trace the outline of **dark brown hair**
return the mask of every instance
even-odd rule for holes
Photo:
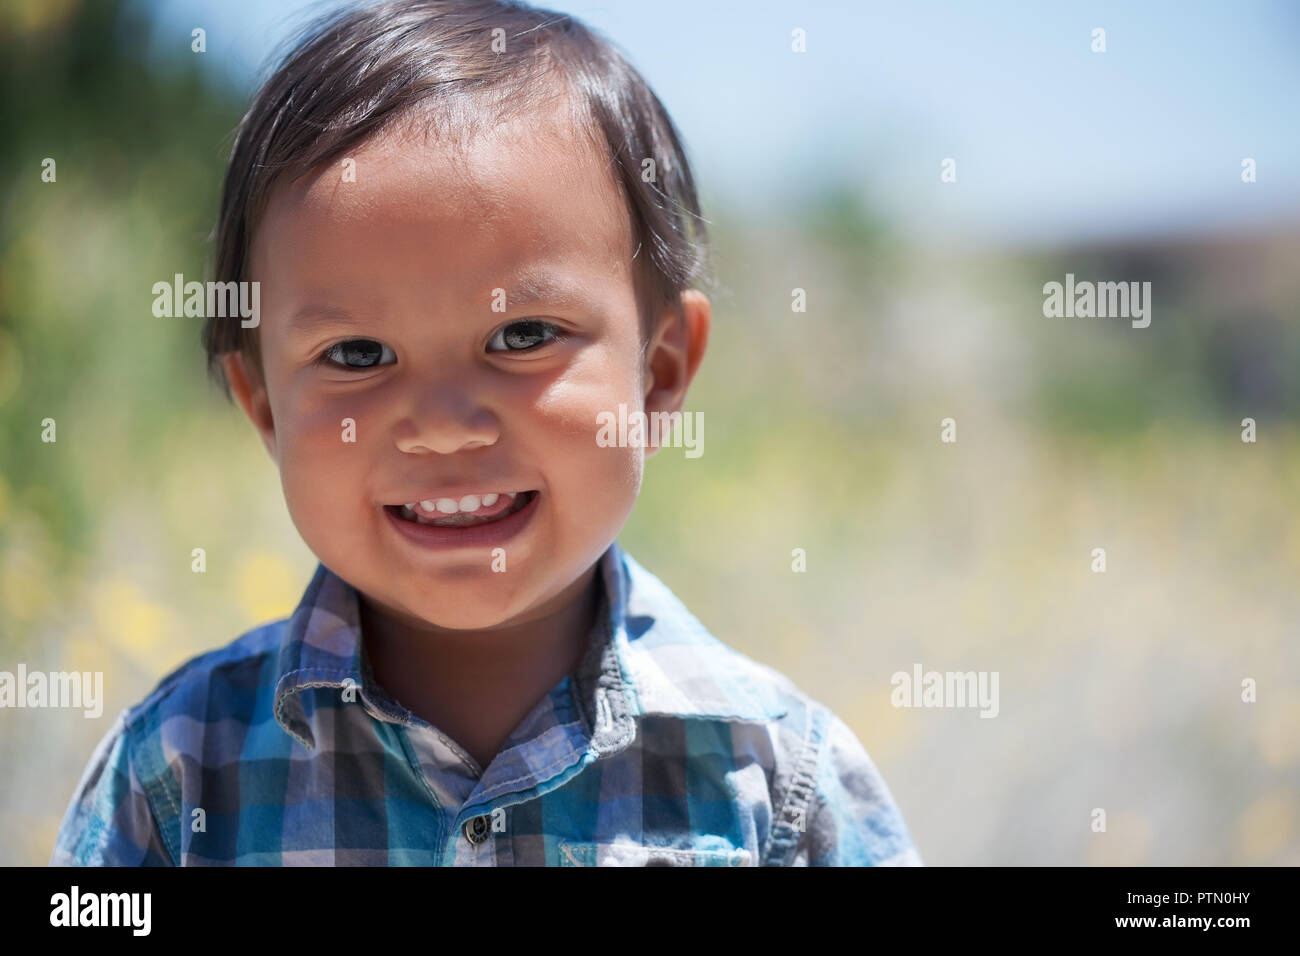
[[[570,16],[505,0],[385,0],[331,13],[306,27],[257,93],[237,130],[223,185],[219,217],[213,233],[213,278],[218,282],[246,281],[252,236],[274,185],[297,178],[404,119],[418,118],[441,133],[470,134],[476,127],[533,109],[558,89],[569,92],[575,123],[606,150],[626,201],[637,250],[635,270],[643,343],[653,317],[678,304],[680,292],[707,280],[707,233],[682,142],[666,110],[646,82],[610,42]],[[231,395],[219,356],[240,350],[262,374],[256,329],[243,329],[238,319],[207,317],[202,335],[210,375]],[[642,175],[646,159],[654,160],[652,182]]]

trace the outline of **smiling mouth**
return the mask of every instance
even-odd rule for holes
[[[498,494],[492,504],[482,504],[483,498],[475,511],[446,514],[438,510],[434,501],[418,502],[400,505],[385,505],[384,509],[400,519],[413,523],[446,528],[471,527],[495,523],[526,507],[539,493],[535,490],[517,492],[512,499],[509,494]],[[426,505],[435,505],[433,512]]]

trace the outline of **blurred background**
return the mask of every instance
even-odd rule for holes
[[[667,448],[649,464],[641,500],[620,541],[726,643],[783,672],[847,721],[880,767],[928,864],[1300,864],[1300,123],[1300,10],[1288,3],[1017,3],[559,3],[612,38],[647,76],[686,137],[715,239],[714,326],[709,353],[686,405],[706,418],[704,457]],[[197,320],[152,317],[153,282],[203,273],[231,134],[277,43],[328,5],[269,0],[7,0],[0,8],[0,177],[0,669],[104,671],[104,716],[59,710],[0,710],[0,864],[44,864],[80,773],[111,721],[183,661],[293,610],[315,564],[286,513],[276,471],[249,423],[205,380]],[[1126,319],[1045,318],[1043,283],[1076,279],[1152,283],[1151,326],[1134,330]],[[891,707],[891,673],[925,671],[998,671],[1001,712]],[[207,574],[191,573],[191,548],[207,549]],[[41,182],[43,158],[57,159],[57,183]],[[807,572],[791,572],[792,548],[807,550]],[[57,443],[40,442],[44,418],[57,420]],[[957,442],[940,442],[942,419],[956,420]],[[1092,809],[1106,809],[1107,832],[1091,831]],[[191,52],[193,28],[206,30],[206,53]],[[793,289],[806,290],[807,312],[791,311]],[[1257,422],[1257,442],[1241,441],[1245,417]],[[1245,678],[1258,684],[1256,703],[1241,702]],[[1107,572],[1091,570],[1096,547],[1106,548]],[[1242,182],[1244,158],[1256,161],[1257,182]],[[791,51],[794,29],[806,31],[806,53]],[[956,160],[956,182],[942,182],[943,160]]]

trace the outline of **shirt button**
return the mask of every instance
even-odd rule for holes
[[[490,830],[489,818],[485,816],[477,816],[467,821],[464,826],[464,833],[467,840],[473,845],[477,845],[486,840]]]

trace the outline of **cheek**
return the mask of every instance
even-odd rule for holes
[[[643,407],[634,369],[607,365],[581,368],[551,383],[533,404],[535,451],[542,456],[543,471],[557,492],[567,492],[556,503],[561,509],[588,512],[609,511],[627,514],[639,490],[644,462],[644,450],[636,447],[604,447],[596,442],[599,415],[610,414],[618,416],[621,403],[629,414]]]
[[[309,403],[294,400],[291,396],[277,422],[277,438],[280,444],[280,467],[282,483],[294,521],[325,513],[338,514],[340,508],[364,505],[364,496],[358,492],[358,479],[364,472],[364,444],[366,416],[355,399],[315,398]]]

